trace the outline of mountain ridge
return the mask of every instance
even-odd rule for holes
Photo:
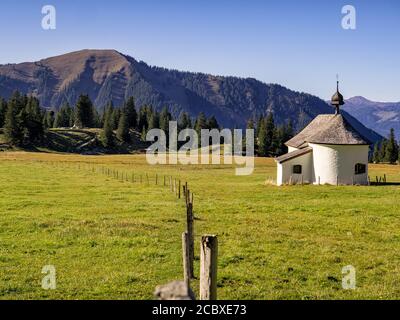
[[[398,139],[400,139],[400,102],[378,102],[369,100],[361,96],[356,96],[346,100],[343,109],[356,118],[366,126],[372,129],[383,136],[387,137],[391,128],[393,128]]]
[[[182,112],[188,112],[193,118],[200,112],[215,116],[224,127],[244,127],[248,119],[255,118],[268,112],[273,112],[277,124],[283,124],[291,120],[297,130],[301,129],[317,115],[323,113],[332,113],[333,109],[321,99],[307,93],[294,91],[277,84],[266,84],[254,78],[244,78],[174,70],[150,65],[112,49],[86,49],[36,61],[14,64],[0,65],[0,96],[7,98],[16,90],[37,96],[43,107],[57,109],[63,104],[68,103],[73,106],[81,93],[87,93],[99,111],[111,100],[115,106],[121,106],[128,97],[133,96],[137,106],[152,105],[158,110],[167,105],[175,118]],[[359,126],[374,141],[381,138],[377,134],[357,123],[356,118],[351,121]]]

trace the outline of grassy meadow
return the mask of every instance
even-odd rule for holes
[[[196,254],[195,273],[199,275],[199,236],[210,233],[219,235],[218,286],[218,299],[400,299],[400,186],[289,186],[277,187],[267,182],[269,177],[276,178],[276,165],[272,159],[257,158],[254,174],[249,176],[235,176],[233,165],[148,166],[144,155],[91,156],[14,152],[1,152],[0,157],[0,299],[152,299],[154,287],[182,277],[181,233],[185,230],[186,213],[183,200],[178,200],[168,187],[154,184],[154,175],[158,173],[160,185],[164,174],[187,182],[194,196]],[[150,185],[119,180],[101,173],[103,167],[138,176],[149,173]],[[370,176],[387,174],[388,182],[400,182],[400,166],[370,165]],[[54,291],[41,289],[42,269],[44,265],[55,265],[57,274],[57,287]],[[343,290],[341,268],[350,264],[356,268],[357,286],[356,290]],[[198,295],[198,281],[193,281],[194,292]]]

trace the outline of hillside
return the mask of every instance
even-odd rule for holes
[[[317,115],[323,113],[333,113],[332,108],[319,98],[305,93],[295,92],[277,84],[266,84],[251,78],[222,77],[199,73],[184,72],[151,66],[113,50],[84,50],[33,62],[0,66],[0,96],[8,98],[16,88],[22,92],[36,95],[44,107],[57,109],[66,102],[74,105],[80,93],[87,93],[100,111],[111,99],[115,106],[121,106],[126,97],[134,96],[137,107],[147,104],[160,109],[165,106],[169,107],[174,117],[178,116],[184,110],[194,117],[202,110],[207,116],[215,115],[221,125],[228,127],[244,127],[249,118],[272,112],[278,124],[286,123],[290,119],[297,130],[301,129]],[[380,140],[380,136],[365,128],[353,120],[372,141]]]
[[[114,136],[114,146],[109,148],[104,148],[100,141],[100,129],[79,129],[81,130],[65,128],[66,129],[51,129],[45,133],[45,137],[41,141],[22,148],[25,150],[51,152],[71,153],[86,154],[114,154],[139,153],[146,149],[150,144],[142,141],[138,132],[130,130],[130,143],[122,143]],[[6,151],[14,149],[6,143],[3,132],[0,128],[0,151]]]
[[[394,128],[397,136],[400,140],[400,102],[394,103],[376,102],[368,100],[363,97],[358,96],[346,100],[346,104],[342,108],[355,117],[366,126],[374,130],[384,136],[388,136],[390,128]]]

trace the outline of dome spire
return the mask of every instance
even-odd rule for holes
[[[335,113],[335,114],[339,114],[340,112],[339,106],[344,105],[344,100],[343,96],[339,91],[339,78],[337,74],[337,88],[336,92],[332,97],[331,101],[331,105],[335,107],[336,108]]]

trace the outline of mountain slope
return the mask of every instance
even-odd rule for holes
[[[384,136],[388,136],[390,129],[393,127],[398,138],[400,138],[400,102],[396,103],[390,103],[376,102],[368,100],[363,97],[358,96],[348,99],[342,108],[355,117],[366,126],[374,130]]]
[[[223,77],[199,73],[183,72],[150,66],[143,62],[139,62],[114,50],[83,50],[30,63],[12,64],[0,66],[0,96],[7,98],[17,89],[23,92],[36,95],[45,108],[58,108],[65,103],[75,104],[80,93],[87,93],[100,111],[111,99],[115,106],[120,106],[127,97],[134,96],[137,107],[148,103],[159,110],[166,105],[176,118],[183,110],[195,117],[201,110],[208,116],[215,115],[220,123],[227,127],[244,127],[247,120],[252,117],[256,117],[270,111],[274,113],[275,120],[280,125],[291,119],[296,129],[301,129],[317,115],[323,113],[332,113],[333,109],[322,100],[309,94],[296,92],[276,84],[266,84],[251,78]],[[365,128],[354,119],[353,121],[374,141],[381,138],[377,135]]]

